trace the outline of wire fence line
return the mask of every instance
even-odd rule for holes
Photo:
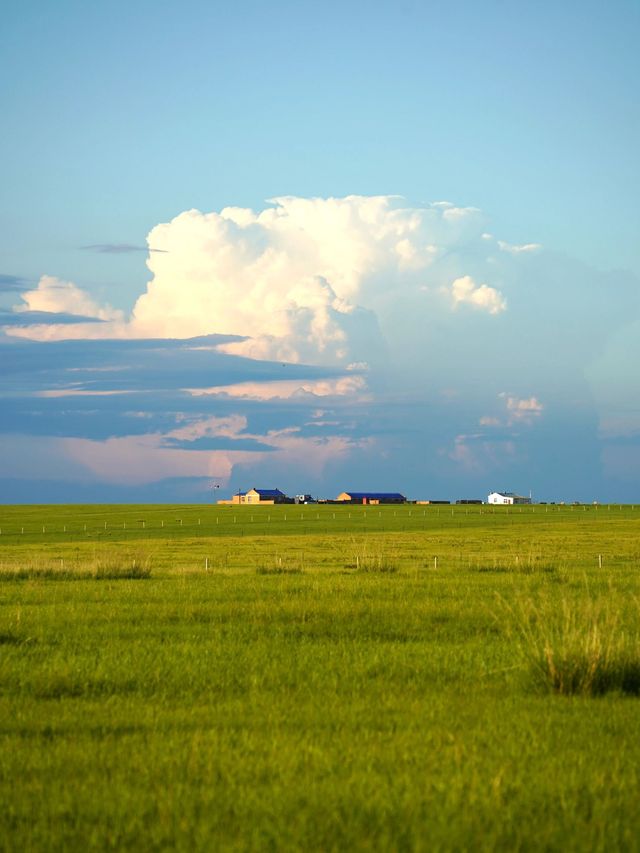
[[[513,523],[520,517],[537,515],[538,519],[551,513],[579,521],[581,516],[635,510],[636,505],[540,505],[505,507],[436,507],[393,510],[387,507],[383,510],[374,511],[361,508],[299,512],[279,512],[272,508],[264,518],[265,508],[261,508],[257,514],[248,515],[244,509],[230,515],[228,511],[213,510],[215,517],[200,516],[189,518],[164,518],[87,521],[70,519],[65,522],[54,519],[17,525],[6,519],[0,523],[0,542],[12,538],[42,536],[59,538],[67,536],[75,538],[123,535],[127,537],[140,538],[142,534],[156,535],[161,532],[174,536],[178,533],[209,536],[229,532],[242,536],[262,528],[266,531],[284,525],[295,526],[300,533],[340,532],[341,524],[344,532],[360,529],[383,532],[390,531],[408,532],[434,525],[468,527],[473,521]]]

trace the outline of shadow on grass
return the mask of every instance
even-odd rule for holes
[[[0,632],[0,646],[4,645],[8,646],[15,645],[21,645],[25,641],[24,638],[14,634],[10,632]]]

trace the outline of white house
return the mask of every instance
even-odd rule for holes
[[[493,492],[488,495],[488,504],[500,505],[529,504],[532,502],[531,497],[524,497],[511,492]]]

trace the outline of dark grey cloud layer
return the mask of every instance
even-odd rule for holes
[[[0,374],[0,434],[63,438],[84,438],[98,441],[125,436],[161,435],[204,418],[238,415],[247,419],[247,431],[262,434],[304,422],[317,402],[312,398],[266,404],[259,401],[205,394],[195,395],[186,390],[228,386],[242,382],[264,383],[283,378],[305,380],[333,378],[342,374],[338,369],[288,364],[285,371],[281,363],[257,361],[219,352],[215,346],[239,339],[234,336],[207,336],[185,340],[170,339],[122,340],[73,340],[46,342],[5,339],[1,348],[2,370]],[[229,449],[252,451],[270,451],[270,443],[251,437],[239,437],[206,436],[190,441],[168,437],[163,444],[165,448],[199,450]]]
[[[77,391],[121,393],[126,392],[140,393],[187,389],[200,389],[249,381],[272,381],[278,379],[308,379],[334,377],[342,374],[340,369],[288,364],[285,369],[281,363],[260,361],[226,354],[215,349],[218,345],[242,339],[235,336],[212,335],[184,340],[169,339],[119,340],[69,340],[45,342],[19,341],[5,344],[2,351],[3,365],[0,388],[9,391],[17,382],[22,391],[37,392],[70,389]]]
[[[282,456],[276,452],[269,436],[294,428],[296,437],[322,443],[337,435],[353,443],[348,466],[349,487],[407,491],[410,496],[435,499],[458,497],[484,498],[488,489],[510,488],[514,482],[540,499],[554,500],[559,496],[545,491],[549,467],[572,472],[572,480],[562,487],[564,499],[603,499],[607,482],[585,460],[597,458],[601,448],[597,436],[597,419],[587,399],[576,399],[571,406],[552,406],[530,431],[525,423],[506,426],[504,421],[489,428],[479,429],[479,418],[486,413],[486,397],[469,395],[444,399],[435,393],[426,400],[412,400],[392,386],[377,385],[372,400],[360,401],[349,398],[323,400],[307,394],[285,399],[256,400],[186,392],[185,388],[222,386],[244,381],[260,383],[284,378],[282,365],[229,356],[214,349],[227,338],[210,336],[188,340],[9,342],[0,349],[3,367],[0,377],[0,433],[8,439],[15,434],[33,439],[76,438],[98,441],[127,436],[161,436],[160,448],[170,450],[233,451],[261,454],[260,475],[268,487],[274,477],[280,487],[293,492],[303,486],[326,497],[337,493],[331,478],[340,478],[339,459],[320,480],[300,462],[283,468]],[[207,478],[162,479],[152,484],[114,486],[87,475],[76,487],[73,480],[42,479],[34,469],[32,479],[0,478],[0,500],[7,502],[40,499],[50,501],[212,500]],[[232,434],[179,437],[167,435],[211,418],[244,419],[245,425]],[[316,379],[335,377],[340,371],[288,364],[285,378]],[[247,461],[234,469],[234,486],[253,484],[254,471]],[[452,465],[452,457],[462,449],[481,460],[476,467]],[[386,453],[372,455],[357,445],[364,438],[376,440]],[[90,391],[87,396],[36,396],[43,391]],[[489,456],[497,460],[493,472],[481,463]],[[518,457],[509,457],[512,442],[518,441]]]
[[[0,311],[0,327],[25,327],[35,325],[65,325],[85,323],[100,323],[105,322],[99,318],[60,312],[36,311],[31,311],[30,310],[17,312],[5,311]]]

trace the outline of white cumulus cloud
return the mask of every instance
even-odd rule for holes
[[[536,419],[540,417],[544,409],[544,405],[534,396],[527,398],[520,398],[516,396],[507,394],[503,392],[499,396],[504,399],[508,414],[508,425],[520,422],[530,424]]]
[[[207,214],[192,209],[151,230],[148,243],[163,251],[151,253],[147,262],[154,278],[134,307],[130,325],[137,335],[186,337],[207,333],[232,333],[248,337],[247,341],[227,345],[226,351],[258,358],[280,358],[284,360],[343,363],[364,358],[373,343],[390,332],[386,321],[391,305],[404,294],[417,295],[425,284],[437,287],[443,283],[445,273],[437,264],[450,266],[457,247],[481,242],[485,219],[479,210],[440,203],[418,208],[408,207],[401,198],[351,196],[344,198],[276,198],[261,212],[235,207]],[[503,303],[498,299],[488,307],[503,310]],[[494,292],[484,285],[480,299]]]
[[[486,233],[486,217],[479,209],[440,202],[412,208],[400,196],[352,196],[341,198],[276,197],[262,210],[234,207],[206,213],[191,209],[150,230],[148,266],[153,276],[126,321],[109,306],[101,307],[78,286],[45,276],[36,289],[23,294],[24,308],[81,312],[105,320],[95,329],[52,326],[45,331],[24,329],[15,333],[28,337],[147,337],[187,338],[207,334],[234,334],[246,339],[225,345],[226,352],[262,359],[341,365],[384,358],[385,347],[403,350],[411,339],[420,348],[425,339],[425,324],[451,314],[451,307],[466,304],[491,315],[505,311],[507,301],[490,279],[497,274],[494,257],[502,254],[499,242]]]
[[[467,275],[454,280],[451,286],[451,291],[454,307],[463,304],[468,304],[477,309],[482,310],[494,315],[506,311],[506,301],[498,290],[485,284],[477,285],[471,276]]]
[[[509,427],[519,424],[532,425],[542,414],[546,406],[535,396],[524,398],[505,392],[500,392],[498,398],[504,408],[500,418],[489,414],[479,418],[479,425],[486,427]]]
[[[106,321],[115,320],[121,320],[123,316],[122,312],[105,305],[101,305],[94,301],[87,293],[72,282],[64,281],[54,276],[43,275],[40,279],[36,288],[22,294],[23,304],[15,310],[22,311],[32,311],[55,312],[71,314],[94,318]]]

